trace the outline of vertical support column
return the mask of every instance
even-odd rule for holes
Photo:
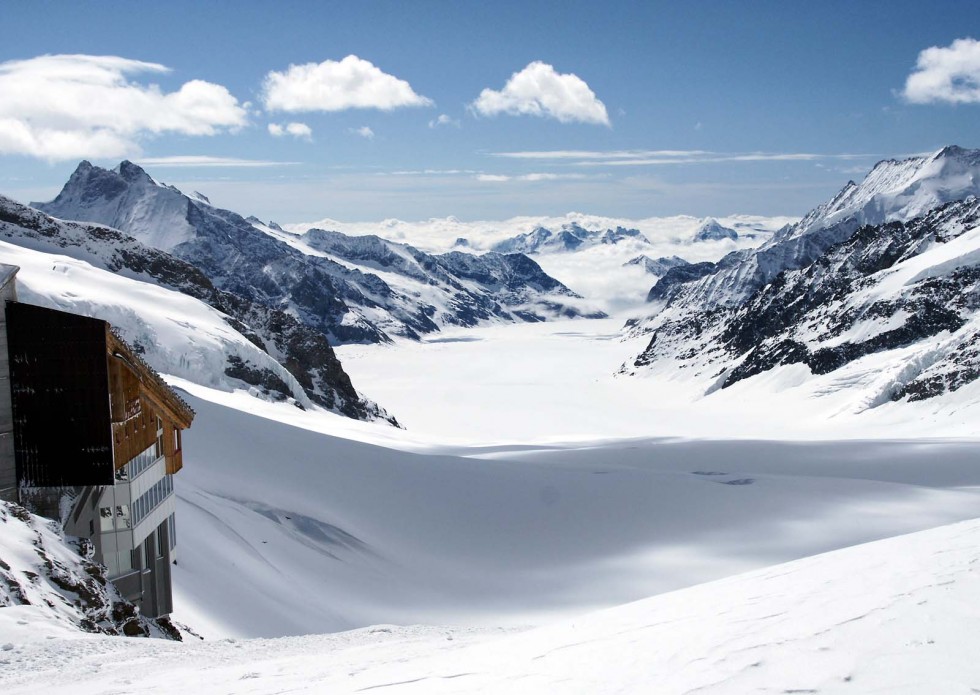
[[[17,502],[18,498],[15,451],[14,447],[11,387],[9,364],[6,307],[7,301],[16,301],[16,267],[0,265],[0,501]]]

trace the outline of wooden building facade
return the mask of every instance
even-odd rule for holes
[[[172,476],[183,467],[181,431],[191,425],[195,412],[105,321],[7,300],[5,310],[12,439],[18,501],[40,514],[60,519],[67,533],[92,539],[97,559],[108,567],[110,580],[149,617],[164,615],[171,611],[170,565],[176,553],[176,531]]]

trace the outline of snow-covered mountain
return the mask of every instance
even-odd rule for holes
[[[513,318],[528,321],[539,321],[551,316],[600,318],[605,315],[599,311],[581,311],[571,304],[581,297],[547,274],[525,254],[488,252],[478,256],[457,251],[434,255],[423,252],[410,245],[389,241],[373,235],[353,237],[334,231],[310,229],[300,237],[300,242],[314,252],[386,277],[393,287],[401,286],[409,294],[429,300],[437,310],[430,317],[440,326],[470,326],[497,318]]]
[[[689,265],[688,261],[675,255],[668,257],[661,257],[653,259],[645,255],[640,255],[624,263],[624,267],[635,266],[641,267],[648,273],[659,277],[665,275],[671,268]]]
[[[837,388],[854,391],[855,409],[873,408],[889,401],[926,399],[955,391],[980,377],[980,203],[975,195],[974,170],[980,175],[980,153],[947,148],[929,157],[879,164],[859,187],[850,183],[838,197],[806,216],[799,226],[786,229],[754,255],[720,272],[711,263],[671,269],[651,292],[651,298],[667,305],[655,321],[649,345],[626,370],[678,370],[704,379],[708,391],[728,387],[780,365],[804,365],[812,376],[844,370],[859,376],[840,379]],[[723,276],[732,281],[728,301],[755,286],[749,297],[735,304],[712,305],[713,283]],[[785,268],[759,287],[758,259],[774,258],[778,252],[782,261],[803,267]],[[681,295],[661,290],[665,279],[668,287],[682,287]],[[699,302],[695,290],[708,293]]]
[[[349,240],[342,244],[320,232],[301,238],[283,231],[278,225],[264,225],[210,205],[203,196],[188,196],[173,187],[160,184],[135,164],[125,161],[111,171],[82,162],[53,202],[33,204],[39,209],[62,219],[87,221],[115,227],[143,242],[196,266],[217,287],[259,304],[287,310],[304,324],[328,335],[335,343],[388,341],[391,334],[412,337],[439,330],[440,325],[471,325],[480,321],[544,320],[548,317],[597,314],[579,307],[581,297],[547,275],[532,261],[520,255],[495,256],[482,261],[455,256],[435,259],[411,247],[386,244],[379,240]],[[345,248],[356,261],[315,248],[317,244]],[[405,264],[386,264],[396,254],[407,258],[412,272],[404,274]],[[439,268],[436,276],[424,271]]]
[[[640,245],[650,245],[650,241],[637,229],[629,229],[618,226],[614,229],[598,230],[589,230],[574,222],[562,224],[557,232],[540,226],[527,233],[497,242],[490,248],[501,253],[523,253],[528,254],[566,252],[580,250],[601,244],[614,245],[627,240]]]
[[[433,254],[455,249],[490,250],[494,245],[524,237],[542,227],[553,235],[563,230],[578,228],[587,232],[590,237],[600,237],[611,229],[638,230],[658,255],[667,255],[668,248],[678,247],[699,248],[700,244],[691,244],[694,234],[707,218],[685,215],[643,218],[618,218],[574,212],[559,216],[523,216],[493,220],[462,220],[456,217],[434,218],[417,221],[392,219],[370,222],[345,222],[327,218],[312,222],[282,225],[286,230],[299,234],[313,228],[336,230],[349,235],[376,235],[386,239],[404,241]],[[725,250],[756,245],[782,227],[799,221],[799,217],[768,217],[748,215],[731,215],[715,218],[720,225],[735,230],[739,236],[738,242]],[[621,239],[615,244],[598,244],[600,248],[629,247],[629,239]],[[710,253],[712,244],[705,244],[703,249]]]
[[[735,230],[720,224],[715,218],[706,218],[698,227],[694,234],[693,239],[696,242],[711,241],[717,241],[726,239],[737,240],[739,236]]]
[[[19,278],[32,302],[110,320],[157,370],[167,374],[182,375],[201,383],[251,386],[277,398],[292,398],[302,405],[316,404],[356,419],[387,417],[378,407],[357,393],[325,336],[288,313],[216,288],[198,268],[169,254],[143,244],[117,230],[86,223],[65,222],[0,196],[0,239],[4,239],[3,260],[23,267]],[[136,297],[154,297],[157,302],[137,309]],[[61,279],[72,275],[75,284],[58,290]],[[180,327],[171,341],[160,336],[173,333],[172,326]],[[191,320],[192,316],[201,317],[199,324]],[[201,335],[213,336],[213,340],[201,339]]]
[[[758,248],[735,251],[725,256],[698,278],[666,275],[651,291],[649,299],[657,302],[657,306],[685,306],[687,311],[703,311],[719,306],[737,306],[784,270],[794,270],[809,264],[835,244],[848,239],[860,226],[891,221],[904,221],[920,215],[944,203],[980,194],[980,151],[951,146],[929,155],[900,160],[886,160],[878,163],[859,185],[851,181],[830,201],[814,209],[796,224],[784,227]]]

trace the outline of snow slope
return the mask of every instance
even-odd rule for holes
[[[969,521],[792,562],[591,614],[529,632],[499,635],[450,629],[379,627],[347,634],[272,640],[228,640],[182,644],[65,635],[42,627],[31,641],[22,642],[17,627],[0,614],[0,639],[15,639],[0,660],[17,668],[0,670],[0,682],[9,694],[68,688],[77,693],[133,692],[262,693],[300,692],[515,693],[746,693],[972,693],[980,679],[980,608],[976,599],[980,588],[980,521]]]
[[[248,386],[225,373],[229,356],[270,372],[285,383],[295,402],[312,408],[310,400],[292,375],[276,361],[231,326],[224,315],[200,301],[181,293],[100,269],[70,257],[36,251],[0,241],[0,260],[21,268],[17,276],[19,301],[99,318],[109,322],[120,331],[125,340],[142,352],[143,357],[158,371],[217,388],[231,390]]]
[[[973,442],[732,442],[643,439],[551,445],[446,446],[386,427],[386,447],[370,442],[378,428],[354,422],[360,442],[331,435],[339,418],[310,411],[297,418],[287,406],[267,403],[258,411],[247,397],[184,384],[198,416],[185,437],[185,466],[176,482],[181,558],[175,570],[177,619],[208,636],[280,636],[347,629],[380,623],[509,626],[537,624],[790,559],[974,516],[980,499],[980,478]]]

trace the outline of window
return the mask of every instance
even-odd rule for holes
[[[164,436],[163,423],[162,418],[158,417],[156,418],[157,436],[155,447],[155,458],[159,458],[164,455],[163,436]]]
[[[113,529],[113,516],[111,507],[100,507],[100,532],[111,532]]]
[[[131,480],[136,478],[154,464],[159,457],[156,453],[157,445],[154,444],[138,454],[127,463],[123,470],[125,471],[125,477]]]
[[[116,526],[117,530],[128,529],[132,527],[129,505],[118,505],[116,508]]]
[[[171,552],[175,548],[176,544],[176,536],[175,515],[171,514],[168,518],[169,543]]]
[[[125,551],[121,551],[117,553],[113,553],[118,556],[118,566],[117,570],[119,574],[121,574],[134,569],[132,553]]]

